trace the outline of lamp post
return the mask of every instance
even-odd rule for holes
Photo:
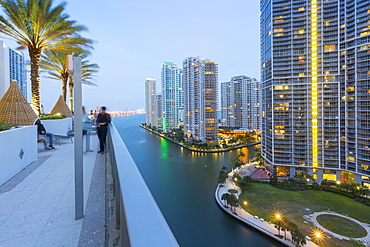
[[[74,101],[73,99],[74,107],[74,156],[75,178],[75,219],[77,220],[83,218],[84,214],[84,206],[83,183],[83,164],[82,129],[82,80],[81,73],[82,75],[81,61],[81,57],[73,57],[72,55],[68,55],[66,61],[67,59],[67,69],[69,73],[73,74],[74,88]]]
[[[234,179],[234,183],[235,189],[237,189],[236,186],[237,180],[239,179],[235,178]]]
[[[281,224],[282,217],[281,214],[277,213],[275,215],[276,224],[278,229],[278,233],[279,233],[278,235],[280,236],[280,232]]]
[[[323,232],[318,228],[315,228],[313,232],[313,237],[315,241],[316,242],[318,243],[322,241],[324,236]]]

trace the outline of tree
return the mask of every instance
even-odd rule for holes
[[[230,194],[228,193],[224,193],[223,195],[222,193],[221,200],[225,201],[224,202],[224,206],[227,206],[228,205],[228,201],[230,197]],[[226,205],[225,203],[226,201]]]
[[[83,84],[91,86],[96,86],[95,84],[91,82],[91,78],[92,80],[95,75],[98,71],[99,67],[97,64],[89,64],[89,60],[85,60],[87,56],[87,54],[86,53],[79,55],[81,58],[81,65],[82,73],[81,75]],[[74,84],[72,76],[70,74],[69,81],[69,107],[72,112],[73,110],[73,92]]]
[[[53,0],[0,0],[0,4],[4,12],[4,16],[0,16],[0,33],[2,33],[12,40],[16,41],[19,45],[18,49],[28,49],[31,70],[30,74],[32,98],[32,105],[39,114],[40,112],[40,57],[43,50],[50,50],[59,52],[82,51],[82,48],[91,48],[92,41],[80,36],[79,32],[86,30],[86,27],[76,24],[76,21],[68,20],[69,16],[64,11],[66,3],[63,2],[52,8]]]
[[[271,177],[270,175],[270,179],[269,183],[274,186],[276,186],[278,183],[278,178],[276,176],[272,175]]]
[[[228,178],[228,174],[222,170],[220,170],[218,178],[218,183],[223,184],[224,184],[227,178]]]

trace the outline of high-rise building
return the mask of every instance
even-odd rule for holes
[[[261,0],[261,53],[262,97],[262,154],[267,164],[272,164],[278,176],[287,177],[307,172],[319,181],[325,179],[332,181],[355,182],[370,187],[370,65],[369,0],[333,0],[329,1],[313,0],[304,1],[282,0]]]
[[[155,97],[153,97],[151,96],[156,94],[156,79],[148,78],[146,78],[145,87],[146,109],[146,122],[149,126],[150,125],[156,126],[153,124],[157,121],[155,120],[157,117],[155,111]]]
[[[0,41],[0,99],[4,95],[6,91],[9,87],[12,80],[16,80],[22,93],[27,100],[27,84],[25,64],[25,60],[23,54],[10,48],[2,41]]]
[[[182,115],[183,115],[184,100],[183,89],[183,85],[182,69],[177,67],[177,65],[171,62],[164,62],[162,68],[161,77],[162,95],[163,129],[166,132],[170,131],[173,129],[179,128],[180,123],[183,119]]]
[[[211,144],[218,144],[217,135],[219,132],[217,114],[217,99],[218,69],[217,63],[200,57],[188,57],[183,62],[183,74],[184,96],[184,131],[185,137],[189,140],[197,140]]]
[[[163,118],[162,105],[162,97],[161,93],[157,93],[152,95],[152,101],[154,106],[153,111],[153,121],[152,126],[155,126],[160,129],[163,129],[163,121],[162,116]]]
[[[251,130],[259,130],[260,128],[261,117],[260,106],[261,99],[260,90],[260,82],[256,79],[243,75],[232,77],[230,81],[221,83],[221,125],[227,127],[248,129]]]

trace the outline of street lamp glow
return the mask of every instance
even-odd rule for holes
[[[247,203],[249,202],[245,201],[243,203],[245,206],[249,204]]]
[[[281,219],[281,215],[279,214],[275,214],[275,218],[278,220],[280,220]]]
[[[321,238],[321,233],[320,232],[316,232],[315,235],[316,238]]]

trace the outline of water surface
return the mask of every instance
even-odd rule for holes
[[[222,166],[230,166],[230,159],[235,158],[241,150],[236,150],[224,153],[210,154],[196,154],[139,127],[145,120],[145,114],[125,117],[116,117],[113,121],[129,150],[149,188],[161,210],[178,242],[183,247],[196,247],[219,246],[226,247],[231,246],[235,247],[242,246],[261,246],[266,247],[282,245],[272,240],[264,235],[233,218],[220,209],[214,198],[214,194],[217,183],[218,172]],[[250,157],[254,157],[253,147],[243,149]]]

